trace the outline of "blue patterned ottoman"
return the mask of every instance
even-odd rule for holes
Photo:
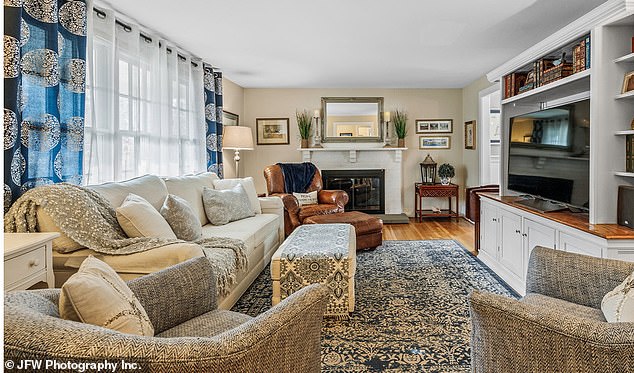
[[[299,289],[314,283],[320,283],[326,285],[331,291],[330,298],[325,315],[342,318],[347,318],[349,312],[354,312],[354,277],[356,269],[356,237],[354,227],[349,224],[313,224],[300,226],[292,232],[275,253],[272,258],[271,267],[273,290],[272,304],[275,305]]]

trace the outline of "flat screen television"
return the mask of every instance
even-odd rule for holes
[[[516,116],[510,120],[507,184],[508,190],[538,198],[533,204],[529,198],[523,203],[530,207],[544,211],[560,209],[569,207],[585,210],[589,209],[589,200],[590,104],[589,99],[573,103]],[[548,208],[540,199],[552,202]]]

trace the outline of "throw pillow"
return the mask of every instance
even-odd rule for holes
[[[202,236],[202,229],[200,221],[191,206],[184,199],[169,193],[160,211],[160,213],[167,222],[176,236],[177,238],[188,241],[194,241],[200,239]]]
[[[605,317],[608,322],[634,322],[634,271],[619,285],[613,290],[607,293],[604,297],[601,304],[601,309]]]
[[[293,193],[293,195],[297,198],[300,205],[300,206],[307,205],[317,204],[318,202],[317,191],[312,191],[314,192],[304,193]]]
[[[250,177],[239,179],[219,179],[214,181],[214,188],[217,190],[221,190],[232,189],[236,184],[240,183],[244,188],[249,198],[250,203],[253,210],[256,214],[261,214],[262,212],[260,204],[254,183],[254,179]]]
[[[247,194],[242,185],[239,183],[231,189],[223,190],[216,190],[209,188],[203,188],[203,203],[207,217],[211,224],[216,225],[223,225],[229,222],[250,217],[255,215],[251,207]]]
[[[176,239],[176,236],[169,225],[161,215],[148,201],[137,195],[130,193],[126,198],[121,206],[116,209],[117,220],[124,231],[130,238],[139,237],[152,237]]]
[[[126,284],[112,268],[102,261],[90,255],[82,263],[77,273],[73,274],[63,285],[60,292],[59,305],[60,315],[63,319],[81,322],[115,330],[124,333],[145,336],[154,336],[154,329],[145,310],[138,299]]]

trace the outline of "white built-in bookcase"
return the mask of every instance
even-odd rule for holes
[[[621,94],[624,75],[630,71],[634,71],[634,55],[631,49],[634,32],[634,0],[610,0],[595,9],[486,75],[491,82],[502,81],[502,77],[589,33],[591,37],[591,65],[589,69],[521,94],[502,100],[502,123],[501,195],[512,195],[505,184],[509,146],[508,137],[510,117],[590,97],[590,201],[589,223],[594,224],[614,224],[617,220],[617,191],[619,185],[634,185],[634,173],[625,173],[625,134],[634,133],[629,126],[634,118],[634,92]]]

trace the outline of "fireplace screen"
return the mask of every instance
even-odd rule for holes
[[[385,182],[384,180],[385,170],[381,169],[371,170],[322,170],[322,177],[324,185],[324,189],[336,189],[343,190],[349,195],[349,201],[345,208],[346,211],[358,211],[367,213],[382,214],[385,212]]]

